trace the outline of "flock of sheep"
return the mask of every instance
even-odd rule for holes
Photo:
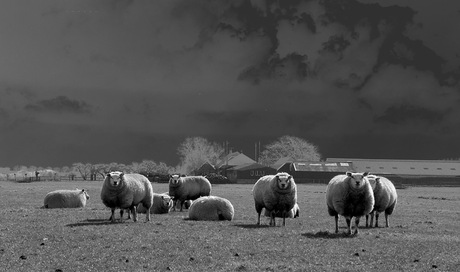
[[[101,191],[101,199],[104,205],[111,209],[110,221],[115,222],[115,210],[120,208],[120,221],[123,221],[123,214],[126,209],[128,213],[128,219],[132,218],[136,222],[138,213],[146,213],[146,221],[150,221],[150,214],[168,213],[176,210],[176,206],[180,206],[180,212],[184,206],[189,209],[189,220],[232,220],[234,215],[234,208],[230,201],[224,198],[216,196],[211,196],[212,185],[206,177],[200,176],[187,176],[171,175],[169,182],[169,192],[159,194],[153,192],[151,183],[145,176],[138,174],[127,174],[117,171],[107,173]],[[338,175],[331,179],[326,190],[326,202],[329,215],[335,217],[335,232],[338,233],[338,220],[339,214],[345,218],[347,225],[347,234],[352,234],[351,219],[355,217],[355,225],[354,234],[358,234],[358,227],[361,216],[366,216],[366,227],[372,227],[375,215],[375,227],[378,227],[379,213],[385,213],[385,227],[389,227],[388,216],[392,214],[397,202],[397,192],[391,181],[386,178],[374,175],[370,175],[366,172],[362,173],[347,172],[346,174]],[[257,218],[257,225],[260,225],[261,212],[265,209],[264,215],[270,218],[270,226],[276,226],[275,217],[282,218],[285,227],[285,219],[298,217],[300,212],[297,202],[297,187],[293,177],[287,173],[282,172],[275,175],[267,175],[260,178],[254,185],[252,190]],[[84,207],[89,196],[85,190],[60,190],[51,192],[46,195],[44,202],[44,208],[71,208]]]

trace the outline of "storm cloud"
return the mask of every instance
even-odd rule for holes
[[[458,157],[459,144],[451,140],[459,137],[460,103],[460,38],[456,26],[460,25],[460,5],[454,0],[435,5],[432,1],[323,0],[287,1],[260,0],[128,1],[122,0],[44,1],[7,1],[0,4],[0,34],[2,38],[0,73],[0,118],[2,127],[0,165],[30,164],[39,165],[49,164],[64,165],[77,161],[100,162],[118,161],[126,163],[148,159],[177,164],[176,149],[181,140],[191,136],[207,137],[218,142],[230,141],[235,148],[251,155],[254,140],[265,144],[283,135],[295,135],[317,144],[323,157],[417,158],[430,159]],[[53,157],[35,155],[31,151],[41,144],[55,151]],[[34,136],[15,137],[27,130],[40,131]],[[75,152],[62,154],[58,151],[70,144]],[[54,141],[48,142],[45,130],[55,132]],[[21,155],[21,149],[28,150],[28,156]],[[81,139],[92,139],[86,145]]]

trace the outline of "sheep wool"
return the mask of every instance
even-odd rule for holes
[[[258,215],[257,225],[260,225],[260,216],[263,208],[265,208],[270,215],[270,226],[276,226],[275,218],[276,214],[280,213],[283,220],[283,226],[285,226],[285,219],[288,215],[289,211],[292,210],[297,202],[297,188],[293,177],[287,173],[282,172],[275,175],[267,175],[260,178],[255,184],[252,191],[255,203],[255,208]]]
[[[211,184],[208,179],[202,176],[192,176],[182,177],[179,175],[175,174],[170,176],[169,185],[169,194],[173,199],[174,202],[173,209],[175,211],[177,202],[181,203],[180,204],[180,211],[182,211],[185,201],[190,200],[194,200],[202,196],[210,196],[211,192]]]
[[[369,175],[368,178],[369,181],[373,190],[375,202],[373,211],[368,215],[366,215],[366,227],[368,226],[372,227],[373,223],[374,216],[375,214],[375,227],[378,227],[378,219],[380,213],[384,212],[385,216],[385,226],[389,228],[389,223],[388,216],[392,214],[395,208],[397,201],[397,194],[396,189],[392,182],[388,179],[384,177],[380,176],[373,175]],[[370,226],[368,223],[368,218],[370,214]]]
[[[215,221],[221,220],[225,220],[232,221],[234,214],[234,208],[230,201],[224,198],[216,196],[205,196],[199,198],[192,203],[189,210],[189,219],[192,220]]]
[[[371,212],[374,206],[374,195],[370,184],[367,178],[368,172],[360,173],[347,172],[345,175],[338,175],[331,179],[327,186],[326,193],[326,201],[329,215],[335,217],[335,232],[338,233],[338,215],[345,217],[348,229],[348,234],[351,234],[351,221],[352,217],[355,217],[355,230],[354,234],[358,234],[360,217],[365,215]]]
[[[89,198],[88,193],[83,189],[77,189],[73,190],[58,190],[50,192],[45,196],[44,203],[44,208],[76,208],[85,207],[86,203]]]
[[[162,214],[169,213],[170,209],[172,208],[173,202],[171,198],[168,194],[160,194],[154,193],[153,196],[153,203],[151,208],[150,211],[151,214]],[[141,202],[137,208],[138,213],[146,213],[147,209],[144,207],[142,203]]]
[[[138,174],[125,174],[119,171],[114,171],[106,175],[101,192],[101,199],[104,204],[111,209],[111,221],[114,222],[115,218],[114,213],[116,208],[120,208],[120,221],[123,221],[123,213],[124,209],[128,209],[132,212],[133,221],[137,222],[137,206],[141,203],[146,209],[146,221],[150,221],[150,211],[153,201],[153,191],[151,183],[145,176]]]

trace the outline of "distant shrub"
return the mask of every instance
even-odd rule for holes
[[[206,177],[211,183],[212,184],[222,184],[231,183],[228,178],[222,175],[217,174],[213,173],[209,173],[211,174],[206,175]]]

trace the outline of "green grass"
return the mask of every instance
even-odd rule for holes
[[[460,271],[460,196],[458,188],[428,187],[411,187],[398,191],[399,201],[394,213],[390,218],[390,228],[364,228],[365,218],[361,220],[360,235],[353,237],[334,233],[334,219],[328,215],[325,203],[325,185],[298,185],[298,200],[301,211],[300,218],[287,219],[286,227],[268,227],[268,220],[264,217],[261,226],[255,226],[256,216],[251,191],[253,185],[214,185],[212,193],[229,199],[235,207],[234,221],[206,222],[187,220],[188,211],[152,216],[152,222],[145,223],[145,215],[140,215],[138,223],[128,220],[123,223],[109,223],[110,211],[100,201],[101,182],[42,182],[26,183],[0,182],[0,271],[326,271]],[[50,191],[57,189],[72,189],[76,187],[88,189],[90,197],[86,207],[78,209],[42,209],[44,196]],[[159,193],[167,191],[167,184],[153,183],[154,191]],[[340,231],[345,232],[345,221],[340,218]]]

